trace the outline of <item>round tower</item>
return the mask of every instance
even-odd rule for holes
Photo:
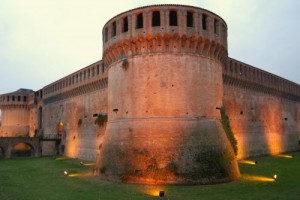
[[[134,183],[153,184],[200,184],[226,182],[239,178],[239,172],[235,156],[220,122],[220,108],[222,104],[223,92],[222,69],[227,59],[227,26],[223,19],[211,12],[197,7],[177,5],[155,5],[138,8],[122,13],[108,21],[103,29],[103,59],[104,67],[108,68],[108,121],[104,141],[101,150],[99,173],[101,177],[112,180]]]
[[[29,123],[30,113],[28,103],[28,95],[33,92],[32,90],[22,89],[21,89],[14,92],[6,94],[1,95],[0,98],[0,105],[1,115],[0,122],[1,120],[0,129],[0,137],[12,137],[25,136],[29,136]]]

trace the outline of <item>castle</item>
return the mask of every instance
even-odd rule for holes
[[[40,138],[40,155],[55,155],[58,151],[65,156],[98,162],[96,172],[100,177],[110,180],[136,183],[199,184],[224,182],[234,180],[240,176],[236,160],[248,157],[299,150],[300,124],[300,86],[283,78],[228,57],[227,38],[227,26],[224,20],[210,11],[196,7],[179,5],[154,5],[129,10],[114,17],[106,23],[103,29],[103,55],[101,60],[50,84],[37,91],[23,89],[0,96],[0,107],[2,114],[0,133],[0,141],[6,138],[19,137]],[[220,111],[224,107],[237,142],[237,157],[222,125]],[[13,147],[6,149],[0,144],[1,153],[8,157]],[[24,142],[28,145],[34,148],[29,142]]]

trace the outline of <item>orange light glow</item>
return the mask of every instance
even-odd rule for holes
[[[159,192],[161,191],[165,191],[166,193],[166,191],[163,187],[153,186],[146,186],[144,187],[142,192],[146,194],[154,197],[158,197],[159,196]]]
[[[252,165],[256,165],[257,163],[257,161],[247,160],[240,160],[237,162],[244,164]]]
[[[244,127],[248,126],[246,122],[241,120],[239,123],[231,123],[231,127],[232,131],[234,134],[237,140],[238,149],[238,153],[237,158],[240,159],[244,158],[248,156],[248,147],[247,142],[248,144],[247,138],[244,134],[245,132]]]
[[[84,163],[81,165],[86,166],[95,166],[97,164],[95,163]]]
[[[67,175],[70,177],[83,177],[92,176],[92,173],[90,172],[86,173],[74,173]]]
[[[284,135],[283,124],[281,119],[280,116],[282,116],[282,107],[280,107],[280,103],[279,103],[275,101],[272,101],[268,102],[268,105],[264,111],[264,132],[270,155],[274,155],[279,154],[279,153],[284,151]]]
[[[261,176],[251,175],[244,174],[243,176],[242,174],[242,178],[245,180],[251,181],[262,182],[275,182],[275,179],[273,178]]]
[[[76,139],[74,139],[78,134],[78,132],[76,131],[72,132],[69,132],[67,138],[66,137],[65,148],[65,154],[67,157],[76,158],[78,157],[78,146],[80,141]]]
[[[67,158],[63,157],[56,157],[55,160],[65,160]]]
[[[276,157],[289,158],[290,159],[294,157],[293,155],[284,154],[281,154],[277,155],[273,155]]]

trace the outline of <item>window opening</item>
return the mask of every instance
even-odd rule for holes
[[[207,28],[207,15],[203,14],[202,17],[202,26],[203,30],[206,30]]]
[[[113,22],[112,25],[112,37],[116,36],[116,22]]]
[[[177,22],[177,12],[175,11],[170,11],[169,14],[169,25],[172,26],[177,26],[178,25]]]
[[[105,37],[105,42],[109,41],[108,40],[108,28],[106,26],[105,30],[105,34],[104,39]]]
[[[187,27],[193,27],[193,13],[191,12],[187,12]]]
[[[152,25],[153,27],[158,26],[160,26],[160,12],[158,11],[154,11],[152,14]]]
[[[215,18],[214,21],[214,33],[217,34],[218,34],[218,29],[217,31],[218,26],[218,22]]]
[[[143,28],[143,14],[141,13],[137,15],[136,25],[136,29]]]
[[[123,20],[123,32],[127,32],[128,30],[128,19],[126,16]]]

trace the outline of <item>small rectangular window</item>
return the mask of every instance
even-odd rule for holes
[[[141,13],[137,15],[136,24],[136,29],[143,28],[143,14]]]
[[[187,27],[193,27],[193,22],[194,24],[193,19],[193,13],[191,12],[187,12]]]
[[[106,26],[105,31],[105,36],[104,34],[105,42],[109,41],[108,40],[108,28]]]
[[[126,16],[123,20],[123,32],[127,32],[128,30],[128,19]]]
[[[217,31],[218,26],[218,22],[215,18],[214,21],[214,33],[217,34],[218,34],[218,29]]]
[[[12,101],[15,101],[15,96],[12,96]]]
[[[112,30],[112,35],[111,33],[112,37],[116,36],[116,24],[115,20],[112,24],[112,28],[111,26]]]
[[[18,96],[18,101],[21,101],[21,96]]]
[[[158,11],[154,11],[152,14],[152,25],[153,27],[160,26],[160,12]]]
[[[102,75],[104,73],[105,69],[103,62],[102,65]]]
[[[7,102],[11,101],[10,100],[10,97],[8,95],[7,97]]]
[[[23,101],[26,102],[27,101],[27,97],[25,96],[23,96]]]
[[[170,11],[169,14],[169,25],[172,26],[177,26],[178,25],[177,22],[177,12],[175,11]]]
[[[97,71],[97,75],[99,75],[99,66],[98,64],[96,68]]]
[[[202,29],[205,30],[207,29],[207,15],[203,14],[202,15]]]

